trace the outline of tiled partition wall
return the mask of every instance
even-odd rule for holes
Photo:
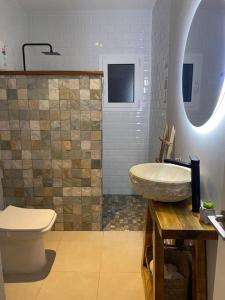
[[[11,204],[23,207],[46,208],[53,208],[58,215],[54,230],[101,230],[102,175],[101,168],[102,163],[101,148],[102,139],[101,124],[101,76],[0,76],[0,124],[1,160],[3,171],[3,188],[5,205]]]

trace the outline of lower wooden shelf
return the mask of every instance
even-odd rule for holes
[[[164,252],[164,240],[167,239],[183,240],[193,240],[192,269],[192,300],[207,300],[206,285],[206,267],[205,263],[206,259],[205,252],[205,241],[210,240],[217,239],[217,234],[215,229],[210,225],[204,225],[199,220],[199,214],[193,213],[191,210],[190,200],[183,201],[182,203],[166,203],[166,204],[149,200],[148,203],[148,208],[146,212],[146,227],[143,251],[142,272],[145,290],[146,300],[165,300],[164,285],[164,265],[165,261]],[[152,245],[153,252],[154,270],[153,281],[150,277],[145,258],[146,249],[150,246],[148,245]]]

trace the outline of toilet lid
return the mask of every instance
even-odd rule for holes
[[[21,208],[9,205],[5,210],[0,213],[0,231],[6,230],[13,231],[41,231],[48,227],[54,220],[56,217],[56,212],[50,209],[37,209]]]

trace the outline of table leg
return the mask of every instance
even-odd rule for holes
[[[194,243],[193,259],[192,268],[192,290],[193,300],[206,300],[207,298],[206,283],[206,254],[205,241],[201,240],[195,240]]]
[[[158,228],[155,222],[153,224],[153,256],[154,264],[153,285],[153,300],[164,300],[164,242],[159,233]]]
[[[152,287],[152,283],[150,279],[149,274],[148,267],[146,262],[145,255],[146,251],[149,246],[152,247],[152,243],[153,227],[153,223],[149,207],[149,205],[148,204],[146,212],[146,216],[145,223],[146,221],[145,232],[143,250],[142,269],[142,274],[145,288],[145,292],[146,300],[152,300],[152,293],[153,295]]]
[[[143,254],[142,265],[145,266],[146,266],[145,255],[146,249],[147,247],[152,245],[152,241],[153,227],[153,221],[150,213],[149,206],[147,206],[146,213],[146,218],[145,223],[146,221],[145,230],[144,243],[143,250]]]

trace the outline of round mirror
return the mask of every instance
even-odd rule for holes
[[[218,101],[225,77],[225,0],[202,0],[197,10],[192,22],[186,45],[183,66],[183,100],[187,116],[191,123],[197,127],[201,126],[208,121],[212,114]]]

